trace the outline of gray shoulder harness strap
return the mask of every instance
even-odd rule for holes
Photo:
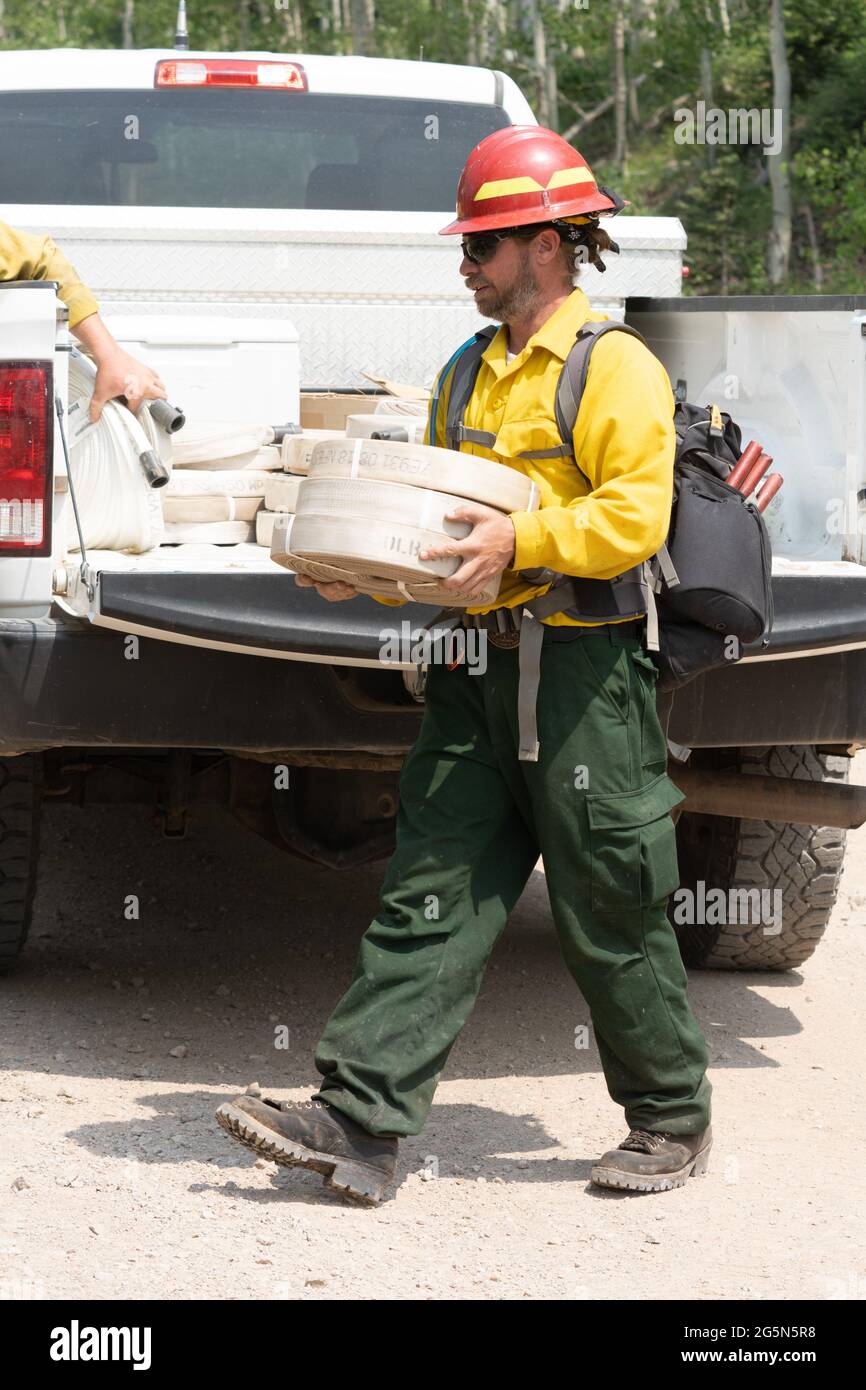
[[[625,618],[650,613],[650,646],[654,637],[654,605],[648,596],[645,564],[639,564],[610,581],[560,575],[548,569],[539,568],[520,571],[521,577],[534,584],[551,584],[562,601],[558,607],[548,609],[543,616],[562,611],[576,620],[602,622],[610,619]],[[556,448],[522,452],[521,458],[545,458],[559,455],[573,456],[573,435],[586,384],[591,353],[599,338],[609,331],[626,332],[644,342],[638,331],[616,321],[585,323],[578,331],[559,378],[555,401],[555,413],[562,444]],[[584,475],[575,458],[576,469]]]
[[[519,457],[531,459],[540,459],[573,455],[572,439],[581,401],[584,393],[589,366],[590,355],[596,341],[608,331],[626,332],[644,342],[642,335],[630,327],[617,321],[586,322],[578,331],[575,341],[568,354],[558,382],[555,400],[555,415],[562,443],[547,449],[522,451]],[[579,463],[575,461],[580,472]]]

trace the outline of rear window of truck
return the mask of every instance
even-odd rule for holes
[[[0,182],[4,202],[109,206],[444,211],[454,207],[456,185],[467,154],[483,137],[510,123],[502,107],[466,103],[332,94],[243,91],[132,91],[0,92]]]

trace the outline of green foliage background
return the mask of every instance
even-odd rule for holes
[[[673,115],[678,105],[693,109],[709,88],[716,108],[773,108],[767,0],[187,0],[192,49],[261,49],[279,52],[354,52],[456,63],[479,62],[508,72],[524,90],[539,117],[553,110],[559,130],[582,150],[600,178],[631,200],[633,213],[679,216],[689,232],[690,293],[766,293],[766,248],[772,209],[765,157],[759,145],[677,145]],[[784,13],[792,86],[790,158],[793,188],[793,249],[785,292],[862,292],[866,265],[866,6],[863,0],[785,0]],[[177,0],[0,0],[0,48],[171,46]],[[619,15],[624,25],[625,78],[634,86],[628,114],[626,150],[617,158],[613,105],[603,105],[613,90],[615,21]],[[557,101],[552,108],[544,72],[554,66]],[[543,70],[538,57],[538,22],[545,39]]]

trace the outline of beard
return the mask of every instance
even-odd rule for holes
[[[539,305],[539,291],[527,258],[521,266],[518,276],[509,288],[498,293],[490,286],[494,298],[490,300],[485,299],[486,307],[482,308],[480,303],[476,299],[476,306],[481,315],[504,323],[525,319]]]

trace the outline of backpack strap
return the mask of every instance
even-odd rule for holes
[[[523,604],[520,625],[518,704],[519,761],[538,761],[539,751],[536,707],[540,678],[541,655],[544,632],[543,620],[556,613],[574,611],[584,619],[620,617],[648,617],[648,646],[656,638],[654,598],[649,592],[646,577],[646,561],[612,580],[600,581],[559,575],[545,593]],[[524,577],[533,572],[521,571]]]
[[[468,429],[462,421],[476,381],[483,353],[498,330],[499,325],[492,325],[478,331],[473,337],[461,346],[448,362],[440,377],[440,384],[431,414],[431,443],[435,443],[435,412],[438,407],[438,398],[450,369],[454,363],[446,416],[446,448],[457,450],[462,442],[478,443],[489,448],[495,441],[495,435],[488,432]]]
[[[519,457],[536,460],[559,457],[570,457],[592,491],[591,482],[574,456],[573,434],[585,388],[592,349],[600,336],[609,331],[626,332],[644,342],[642,335],[627,325],[614,321],[586,322],[577,332],[575,342],[570,349],[560,374],[556,390],[554,410],[561,443],[545,449],[522,451]],[[546,582],[531,577],[537,572],[526,571],[525,576],[533,582]]]
[[[618,321],[586,322],[578,332],[574,345],[568,355],[558,384],[555,405],[557,424],[564,439],[571,441],[585,389],[592,350],[599,338],[611,331],[625,332],[647,346],[645,339],[636,329]]]
[[[451,370],[465,352],[476,344],[479,334],[475,334],[458,347],[440,372],[437,379],[437,388],[432,398],[429,421],[429,433],[431,446],[436,446],[436,431],[439,406],[442,392]],[[451,414],[449,410],[449,420]]]
[[[573,434],[586,384],[591,353],[598,339],[606,333],[612,331],[626,332],[645,344],[643,336],[628,325],[615,321],[587,322],[578,330],[575,341],[568,353],[558,382],[555,400],[555,415],[562,443],[558,446],[540,450],[520,452],[520,458],[539,459],[573,455]]]
[[[539,459],[560,456],[573,456],[573,435],[586,384],[592,350],[600,337],[611,331],[625,332],[647,345],[642,335],[628,325],[616,321],[586,322],[578,331],[560,374],[555,399],[555,414],[562,445],[547,449],[521,452],[520,458]],[[579,580],[574,614],[608,616],[615,612],[608,581]],[[667,549],[663,543],[650,565],[654,591],[658,592],[661,586],[657,579],[656,569],[660,569],[666,583],[672,588],[679,582]],[[557,586],[557,576],[550,570],[535,569],[521,571],[521,577],[534,584],[552,583]],[[649,614],[649,646],[653,650],[657,632],[654,599],[649,596],[647,603]],[[644,584],[651,574],[637,567],[619,579],[635,580],[637,571],[641,572],[640,582]],[[604,594],[606,602],[603,608],[598,608],[593,596]],[[576,459],[575,467],[586,477]]]

